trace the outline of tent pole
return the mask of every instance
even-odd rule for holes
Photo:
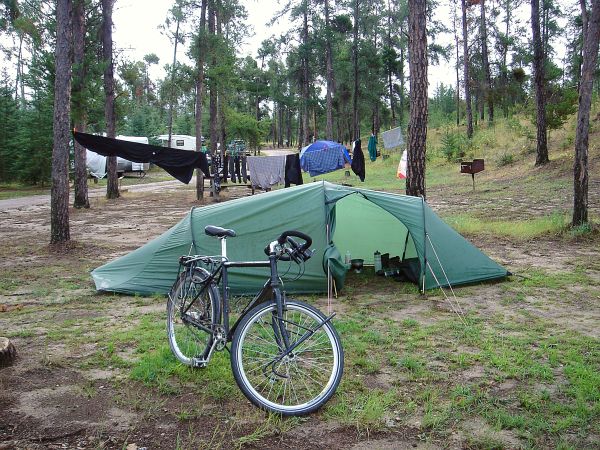
[[[193,246],[195,255],[196,254],[198,254],[198,251],[195,238],[194,236],[193,221],[193,213],[197,206],[193,206],[195,207],[192,207],[189,214],[190,220],[190,224],[191,244]]]
[[[327,302],[328,308],[327,312],[329,316],[331,313],[331,307],[332,285],[331,276],[330,263],[328,258],[327,263]],[[327,245],[329,245],[330,239],[330,234],[329,223],[327,223],[326,226]]]

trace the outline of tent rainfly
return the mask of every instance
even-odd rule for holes
[[[228,241],[228,256],[230,260],[261,260],[265,258],[263,248],[284,230],[295,229],[311,235],[316,253],[306,264],[304,275],[298,280],[284,283],[287,293],[318,293],[327,291],[327,266],[331,271],[338,287],[342,287],[346,271],[339,257],[349,251],[353,258],[362,258],[366,264],[372,264],[375,250],[416,262],[419,284],[422,290],[443,286],[477,282],[505,277],[510,273],[483,253],[441,220],[421,198],[343,186],[321,181],[258,195],[192,209],[187,216],[165,233],[136,250],[94,270],[92,276],[98,290],[115,292],[145,294],[167,293],[178,274],[178,257],[187,253],[219,255],[220,241],[204,234],[205,225],[215,225],[234,229],[238,236]],[[259,290],[268,276],[267,269],[259,268],[230,270],[230,286],[233,293],[253,293]],[[285,272],[289,263],[279,262],[281,273]]]

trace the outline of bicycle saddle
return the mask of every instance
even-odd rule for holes
[[[205,227],[205,234],[210,236],[219,237],[236,237],[236,233],[234,230],[230,229],[224,229],[224,228],[211,225]]]

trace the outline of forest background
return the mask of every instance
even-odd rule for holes
[[[239,50],[250,34],[245,3],[235,0],[175,1],[159,31],[172,42],[173,60],[165,65],[153,52],[132,61],[119,48],[112,49],[112,11],[115,0],[62,2],[5,0],[2,4],[0,27],[6,64],[0,75],[0,181],[44,185],[51,180],[55,94],[58,72],[57,18],[62,4],[69,6],[69,36],[73,39],[70,129],[143,136],[156,143],[157,134],[206,135],[213,154],[233,138],[245,139],[253,148],[268,143],[275,147],[301,147],[316,138],[348,142],[398,125],[407,130],[411,113],[428,119],[428,127],[465,126],[467,140],[472,138],[474,129],[491,126],[500,118],[527,117],[537,125],[537,165],[549,161],[546,144],[548,132],[561,126],[576,110],[583,65],[584,37],[591,11],[585,1],[531,0],[426,2],[426,56],[430,68],[443,60],[455,67],[455,79],[436,85],[428,104],[410,101],[409,44],[411,11],[408,1],[353,0],[349,1],[305,0],[281,2],[272,15],[271,26],[285,17],[291,25],[286,31],[263,41],[255,56],[241,57]],[[445,139],[448,160],[464,157],[464,145],[455,144],[462,136],[452,134]],[[152,77],[152,66],[164,64],[164,76]],[[114,96],[114,118],[105,107]],[[449,17],[433,13],[443,5]],[[114,65],[116,76],[113,83],[107,78]],[[424,183],[412,193],[424,195]],[[598,90],[597,70],[593,82]],[[425,131],[418,138],[425,144]]]

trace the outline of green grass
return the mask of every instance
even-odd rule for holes
[[[566,230],[570,219],[564,215],[559,213],[555,213],[547,216],[531,219],[513,220],[484,220],[464,214],[453,215],[444,217],[445,222],[452,226],[455,230],[462,234],[469,235],[479,235],[500,236],[509,238],[520,241],[543,236],[553,235],[555,236],[560,234]]]
[[[27,185],[19,183],[0,183],[0,200],[4,200],[23,197],[27,196],[38,195],[47,195],[51,192],[49,187],[39,187]]]

